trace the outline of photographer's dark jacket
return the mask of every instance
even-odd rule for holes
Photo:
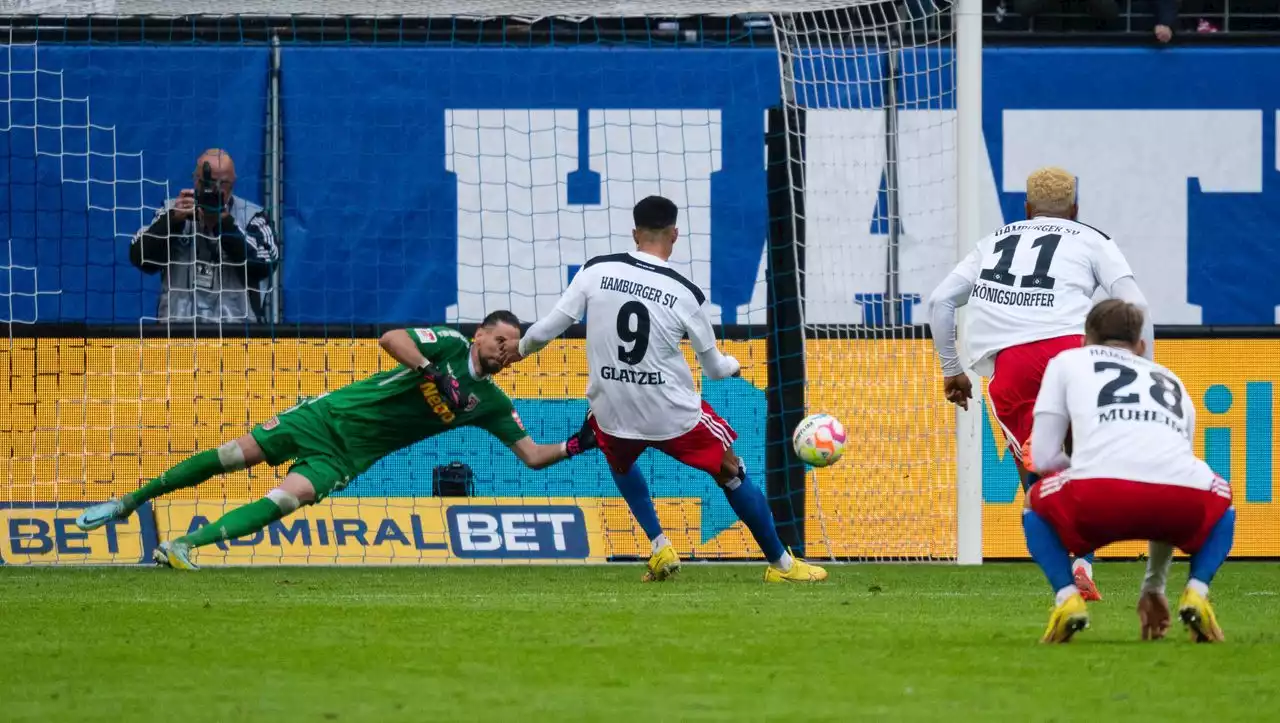
[[[219,230],[197,231],[194,216],[184,222],[173,221],[170,212],[176,202],[171,199],[158,211],[152,223],[135,234],[130,245],[130,262],[145,273],[163,273],[163,286],[157,309],[157,319],[164,321],[266,321],[265,306],[273,265],[280,259],[275,234],[262,208],[232,195],[227,216],[222,217]]]

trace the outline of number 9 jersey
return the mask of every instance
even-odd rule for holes
[[[715,335],[707,313],[705,296],[700,289],[660,258],[639,251],[594,257],[577,272],[554,310],[573,319],[587,318],[586,344],[590,378],[587,394],[597,426],[609,435],[629,439],[656,441],[674,439],[693,429],[703,416],[702,402],[680,343],[686,333],[698,357],[715,348]],[[715,379],[738,370],[735,362],[732,370],[706,370]]]
[[[1069,419],[1073,445],[1069,468],[1063,473],[1072,479],[1116,479],[1210,490],[1217,475],[1194,454],[1195,412],[1193,403],[1183,383],[1166,368],[1123,349],[1106,346],[1089,346],[1061,352],[1049,362],[1035,406],[1036,424],[1040,425],[1043,415],[1053,414]]]
[[[1006,225],[980,242],[954,271],[973,285],[969,295],[966,333],[967,351],[975,371],[984,376],[992,375],[994,357],[999,351],[1022,344],[1069,335],[1083,334],[1084,321],[1092,305],[1092,298],[1099,287],[1109,291],[1118,280],[1133,274],[1125,258],[1110,237],[1087,225],[1063,218],[1043,216]]]

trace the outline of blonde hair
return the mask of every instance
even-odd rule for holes
[[[1035,171],[1027,178],[1026,189],[1027,204],[1039,212],[1056,214],[1068,212],[1076,200],[1076,180],[1074,176],[1060,167],[1048,166]]]

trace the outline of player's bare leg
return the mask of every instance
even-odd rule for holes
[[[131,493],[88,508],[77,518],[76,523],[80,529],[87,531],[96,529],[112,521],[126,519],[143,503],[174,491],[198,485],[215,476],[252,467],[264,461],[262,450],[250,434],[246,434],[236,440],[230,441],[214,449],[203,450],[184,460]]]
[[[192,554],[197,547],[233,539],[252,533],[292,513],[300,507],[315,502],[317,495],[312,482],[297,472],[290,472],[277,487],[258,500],[231,510],[218,519],[191,533],[160,545],[154,556],[157,563],[177,569],[190,570],[199,569],[192,559]]]

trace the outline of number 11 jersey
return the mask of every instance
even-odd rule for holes
[[[598,427],[613,437],[657,441],[676,438],[697,426],[702,414],[701,397],[695,387],[690,367],[679,343],[687,333],[696,353],[715,346],[715,338],[701,290],[660,258],[640,251],[594,257],[577,272],[555,309],[576,320],[586,316],[586,338],[589,379],[587,394]]]
[[[955,270],[973,284],[967,305],[966,346],[975,372],[990,377],[997,352],[1010,347],[1056,337],[1083,334],[1084,321],[1093,304],[1092,299],[1099,286],[1109,291],[1117,280],[1132,275],[1130,267],[1113,240],[1096,229],[1068,219],[1043,216],[1006,225],[982,240]]]

